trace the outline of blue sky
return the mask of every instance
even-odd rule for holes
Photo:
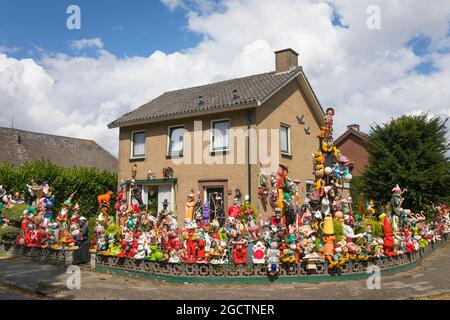
[[[63,53],[70,55],[80,54],[69,45],[72,40],[100,38],[106,50],[118,57],[133,56],[147,56],[157,50],[170,53],[194,47],[204,39],[201,34],[190,31],[187,27],[187,12],[180,7],[170,8],[159,1],[137,0],[41,0],[37,1],[21,0],[1,0],[0,9],[0,46],[10,48],[9,55],[16,58],[39,57],[42,52]],[[411,48],[417,56],[423,56],[429,52],[430,38],[423,34],[413,36],[405,43],[406,47]],[[70,4],[76,4],[81,8],[82,18],[82,30],[67,30],[66,21],[69,15],[65,11]],[[438,70],[432,61],[425,61],[416,65],[411,71],[421,74],[430,74]],[[331,22],[335,27],[348,28],[343,22],[337,8],[333,4]],[[82,55],[89,56],[95,55],[95,50],[85,50]]]
[[[68,44],[71,40],[78,39],[101,38],[107,50],[119,57],[127,56],[146,56],[158,49],[168,53],[187,48],[194,47],[202,38],[199,34],[186,30],[186,12],[180,8],[171,10],[160,2],[153,0],[79,0],[75,1],[59,0],[41,0],[37,1],[21,0],[0,0],[0,45],[21,50],[10,54],[19,58],[26,57],[36,53],[36,47],[53,52],[59,52],[73,54]],[[81,8],[82,20],[82,30],[67,30],[66,21],[69,15],[65,11],[70,4],[76,4]]]
[[[383,122],[403,114],[417,114],[423,112],[450,116],[450,90],[445,90],[450,80],[450,1],[435,0],[433,6],[423,0],[332,0],[70,0],[0,0],[0,126],[9,126],[14,115],[15,128],[95,140],[115,155],[118,150],[118,130],[108,130],[107,124],[166,91],[274,70],[274,51],[290,47],[299,52],[299,60],[322,105],[336,109],[336,135],[341,134],[349,123],[359,123],[364,132],[375,122]],[[81,30],[67,30],[67,6],[75,4],[81,8]],[[367,27],[368,7],[378,6],[381,20],[379,29],[371,30]]]

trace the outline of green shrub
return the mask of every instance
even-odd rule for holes
[[[342,240],[343,238],[343,227],[342,222],[341,222],[337,219],[333,219],[333,223],[335,239],[335,242],[338,242]]]
[[[7,241],[13,241],[16,239],[20,232],[20,229],[16,227],[12,226],[8,226],[0,228],[0,241],[6,240]]]
[[[375,219],[368,219],[363,222],[363,228],[365,231],[367,224],[369,224],[371,225],[372,235],[374,237],[383,237],[384,233],[383,232],[383,224],[382,222]]]
[[[20,225],[21,221],[22,221],[21,216],[23,212],[28,206],[28,205],[19,204],[15,204],[13,208],[9,209],[2,208],[1,212],[1,216],[9,220],[10,224],[19,225]]]
[[[117,174],[112,172],[99,170],[94,168],[63,168],[47,161],[34,161],[25,163],[22,167],[15,167],[9,164],[5,163],[0,164],[0,184],[6,188],[8,194],[14,195],[17,192],[24,194],[29,202],[30,198],[27,186],[33,180],[39,183],[47,181],[55,198],[55,205],[54,212],[57,213],[63,203],[74,191],[78,191],[74,201],[79,203],[81,210],[81,215],[88,217],[95,216],[98,209],[97,196],[111,190],[114,194],[111,200],[111,206],[114,207],[115,195],[117,188]]]
[[[89,235],[89,240],[91,243],[94,237],[95,230],[96,224],[96,216],[91,216],[88,221]]]

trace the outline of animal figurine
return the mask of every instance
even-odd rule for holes
[[[109,207],[110,204],[110,200],[113,193],[112,191],[108,191],[106,194],[100,195],[97,197],[99,205],[101,206],[104,201]]]

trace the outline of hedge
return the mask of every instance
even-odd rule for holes
[[[23,213],[23,211],[29,206],[25,204],[16,204],[12,207],[14,208],[8,209],[4,208],[0,210],[1,214],[1,216],[9,220],[10,224],[19,225],[20,225],[22,220],[21,217]]]
[[[117,174],[109,171],[83,167],[64,168],[49,162],[40,160],[38,161],[28,162],[19,168],[6,163],[0,164],[0,184],[7,190],[7,194],[13,195],[17,192],[25,194],[27,203],[30,199],[30,197],[27,186],[33,180],[39,183],[47,181],[50,187],[52,193],[56,199],[56,205],[53,212],[56,214],[64,201],[68,199],[73,192],[77,191],[75,202],[79,203],[82,215],[88,218],[96,215],[98,209],[97,196],[105,193],[110,190],[114,193],[111,200],[111,207],[113,208],[115,200],[115,194],[117,190]]]
[[[18,227],[10,226],[0,227],[0,241],[13,241],[16,239],[20,232],[20,230]]]

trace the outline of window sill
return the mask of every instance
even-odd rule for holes
[[[145,156],[143,157],[132,157],[128,160],[131,162],[134,162],[143,161],[147,158]]]
[[[281,152],[281,156],[284,158],[291,159],[294,157],[290,154],[288,153],[285,153]]]
[[[229,149],[223,149],[221,150],[211,150],[210,153],[211,156],[220,155],[224,155],[229,154],[231,150]]]
[[[176,159],[183,158],[184,156],[184,154],[183,153],[179,154],[175,153],[174,154],[170,154],[166,155],[166,159]]]

